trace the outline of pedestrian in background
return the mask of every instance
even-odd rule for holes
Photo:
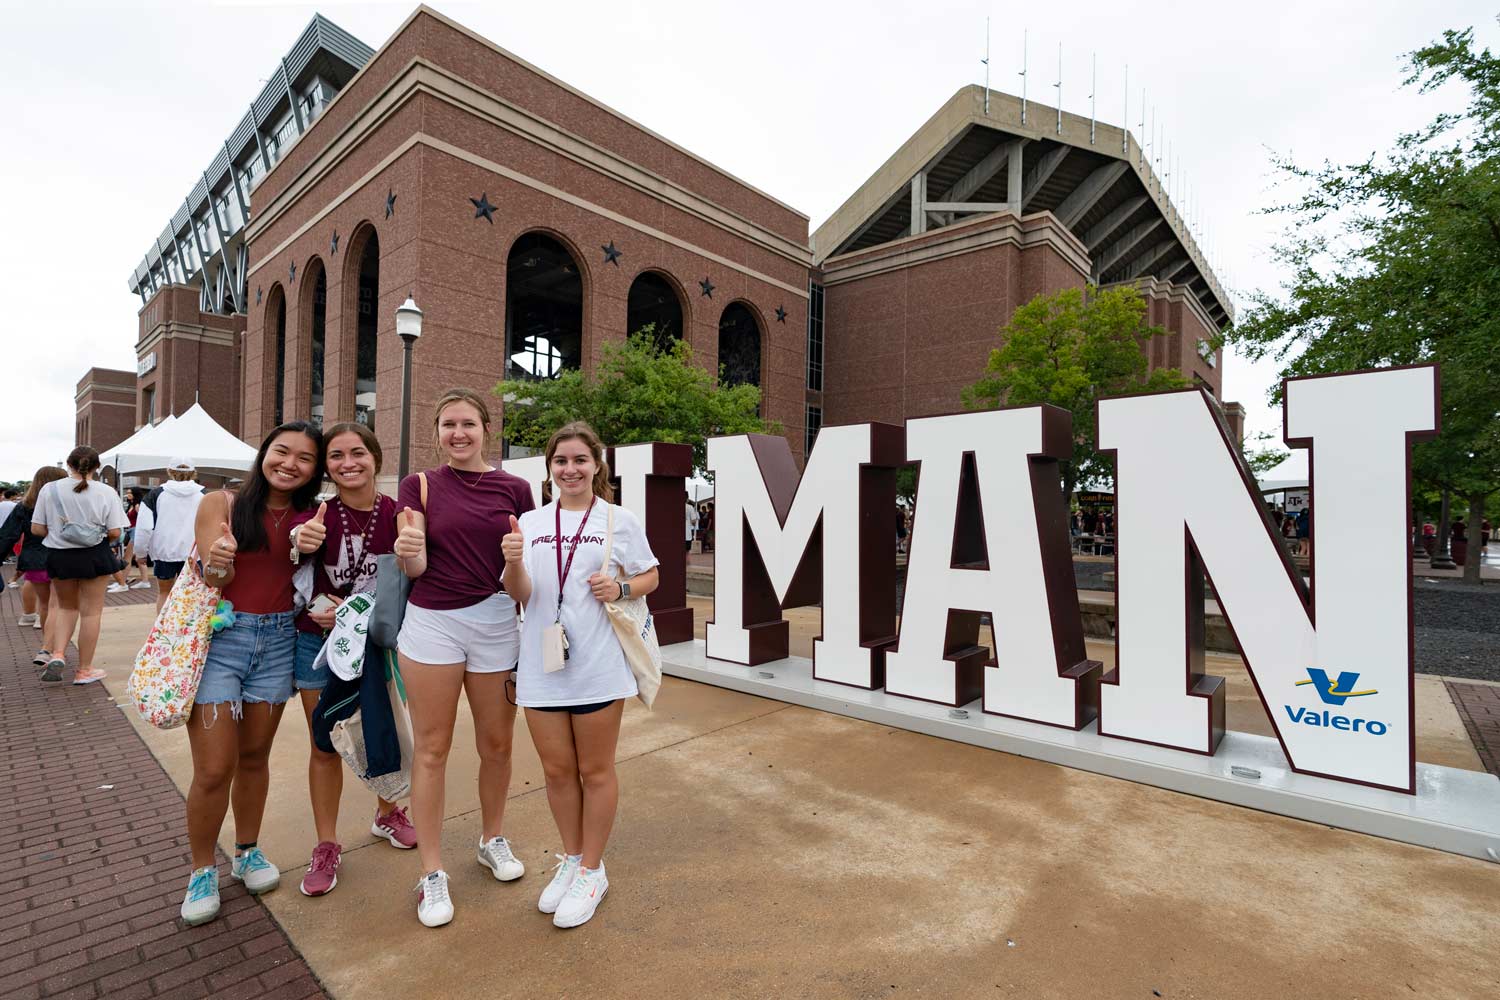
[[[78,632],[79,664],[72,683],[81,685],[101,681],[106,674],[92,665],[98,642],[105,589],[109,577],[120,568],[111,546],[128,524],[123,505],[114,489],[93,479],[100,467],[99,455],[92,447],[79,446],[68,455],[69,477],[49,483],[40,490],[30,528],[33,534],[42,538],[47,551],[47,573],[58,599],[58,611],[49,619],[57,624],[48,637],[48,648],[54,657],[46,664],[41,680],[51,683],[60,682],[66,665],[63,655],[76,627]]]
[[[39,492],[47,484],[67,477],[63,469],[48,465],[37,470],[25,495],[12,510],[0,528],[0,551],[9,551],[19,543],[17,559],[17,575],[23,582],[22,593],[23,611],[17,625],[43,631],[43,647],[32,660],[35,666],[46,666],[54,657],[46,634],[52,607],[50,579],[46,570],[46,548],[42,539],[31,532],[30,528]],[[64,649],[57,651],[56,658],[64,658]]]
[[[150,492],[138,509],[135,537],[135,552],[138,557],[147,557],[152,563],[158,590],[156,602],[159,611],[193,549],[197,511],[204,495],[203,487],[196,482],[196,468],[188,458],[174,458],[168,466],[168,481]]]

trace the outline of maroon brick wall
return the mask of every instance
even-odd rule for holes
[[[823,397],[825,425],[876,420],[898,422],[908,417],[946,413],[961,409],[961,390],[981,377],[991,349],[999,346],[998,332],[1019,305],[1040,294],[1084,285],[1086,278],[1070,257],[1043,239],[1026,246],[1008,242],[912,263],[913,251],[954,246],[988,230],[1017,225],[1009,217],[953,228],[825,262],[825,379]],[[892,260],[893,269],[863,277],[847,276],[883,257]],[[1031,233],[1055,226],[1048,215],[1021,220]]]
[[[134,431],[135,386],[136,378],[133,372],[100,368],[91,368],[78,382],[75,393],[75,446],[86,445],[102,451],[130,436]]]
[[[232,433],[240,434],[240,390],[239,344],[247,318],[200,312],[198,288],[173,284],[162,288],[140,311],[137,346],[138,363],[155,352],[155,367],[136,379],[132,375],[137,403],[135,426],[145,423],[147,390],[154,392],[155,419],[182,414],[198,401],[217,422]]]

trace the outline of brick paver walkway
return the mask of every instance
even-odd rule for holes
[[[6,588],[0,603],[0,813],[0,997],[10,1000],[57,997],[118,1000],[153,997],[278,998],[294,1000],[325,995],[313,975],[264,906],[227,878],[228,863],[219,857],[223,903],[220,919],[198,928],[184,928],[177,917],[190,866],[180,793],[102,686],[42,685],[31,662],[40,633],[14,624],[20,612],[19,591]],[[109,605],[152,601],[149,590],[109,596]],[[277,891],[296,891],[294,876]]]
[[[1445,681],[1446,686],[1482,762],[1490,773],[1500,775],[1500,685]]]

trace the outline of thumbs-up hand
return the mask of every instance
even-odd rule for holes
[[[520,563],[524,556],[524,540],[517,517],[512,514],[509,518],[510,530],[502,539],[502,554],[507,565],[515,565]]]
[[[313,553],[323,546],[327,532],[325,521],[328,506],[327,502],[322,502],[313,518],[299,527],[296,533],[296,547],[299,552],[305,554]]]
[[[222,573],[226,572],[233,566],[237,550],[237,543],[233,534],[231,526],[228,521],[221,521],[220,535],[212,544],[206,559],[209,565]]]
[[[405,508],[398,515],[397,522],[398,534],[394,544],[394,554],[403,559],[421,558],[425,553],[425,532],[415,522],[415,513],[409,508]]]

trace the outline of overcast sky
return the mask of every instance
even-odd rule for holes
[[[613,1],[559,4],[438,3],[448,16],[810,216],[816,227],[961,85],[982,82],[986,16],[991,17],[991,85],[1018,93],[1023,29],[1029,30],[1030,97],[1051,104],[1059,41],[1063,44],[1063,107],[1088,115],[1091,59],[1098,55],[1098,118],[1119,124],[1128,61],[1131,129],[1140,121],[1141,94],[1186,182],[1227,285],[1242,290],[1278,284],[1266,252],[1279,224],[1255,213],[1272,198],[1268,152],[1289,152],[1302,161],[1363,159],[1395,135],[1463,102],[1456,88],[1424,98],[1400,89],[1404,53],[1454,27],[1475,26],[1481,43],[1500,44],[1492,5],[1464,2],[1302,2],[1277,4],[1131,3],[862,2],[721,4]],[[0,1],[0,102],[8,118],[0,154],[0,267],[5,275],[4,370],[8,376],[0,425],[0,479],[27,478],[38,465],[61,459],[72,445],[75,383],[91,365],[133,370],[139,299],[127,291],[127,278],[315,10],[378,49],[414,8],[412,3],[183,3],[140,6]],[[1264,400],[1275,369],[1227,359],[1223,397],[1245,403],[1253,429],[1280,429]]]

